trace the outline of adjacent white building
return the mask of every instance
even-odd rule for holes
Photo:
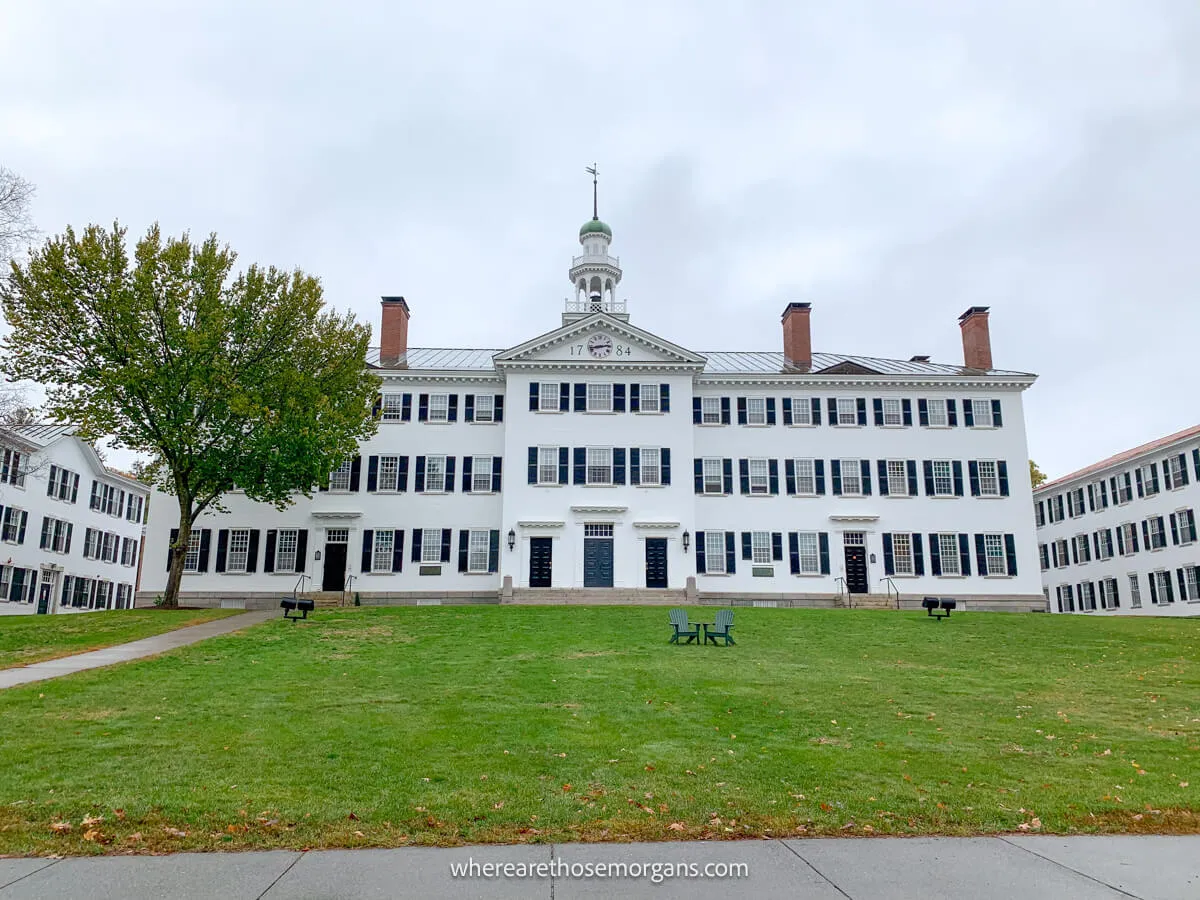
[[[697,352],[633,325],[627,303],[615,296],[623,272],[610,252],[611,230],[595,216],[580,229],[581,252],[568,267],[573,291],[556,326],[513,348],[431,349],[408,347],[409,307],[403,297],[383,297],[380,343],[365,362],[382,379],[378,432],[316,492],[283,511],[230,494],[224,514],[205,513],[193,534],[182,587],[184,603],[268,606],[294,590],[351,591],[365,603],[466,602],[743,601],[782,605],[835,605],[870,595],[918,603],[924,595],[951,596],[974,609],[1042,610],[1022,398],[1036,376],[992,367],[987,308],[973,307],[962,316],[963,364],[811,352],[809,303],[791,303],[783,313],[781,349],[761,352]],[[142,594],[147,601],[164,588],[177,507],[172,497],[155,496]]]
[[[46,613],[132,608],[137,587],[149,488],[134,479],[107,468],[90,445],[76,437],[69,426],[53,425],[0,426],[0,615],[16,613]]]
[[[1140,615],[1200,615],[1200,544],[1197,540],[1197,511],[1200,506],[1200,425],[1118,454],[1039,487],[1034,494],[1039,556],[1043,584],[1050,608],[1053,612]]]

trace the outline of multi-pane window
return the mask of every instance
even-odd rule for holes
[[[1129,473],[1125,472],[1113,477],[1109,480],[1112,487],[1112,495],[1114,503],[1118,505],[1124,505],[1132,500],[1133,492],[1131,479]]]
[[[1079,607],[1080,611],[1094,611],[1096,608],[1096,604],[1094,586],[1093,582],[1083,582],[1079,584]]]
[[[1096,544],[1098,548],[1097,558],[1101,560],[1106,560],[1112,557],[1113,553],[1111,530],[1107,529],[1102,529],[1096,532]]]
[[[1154,595],[1158,604],[1168,604],[1173,602],[1173,591],[1170,572],[1161,570],[1150,573],[1155,588]]]
[[[329,491],[349,491],[350,487],[352,461],[347,460],[331,473],[329,483]]]
[[[1182,478],[1184,469],[1182,460],[1180,456],[1171,456],[1163,461],[1164,474],[1167,482],[1171,487],[1176,489],[1183,486]]]
[[[445,488],[445,477],[446,473],[445,456],[427,456],[425,462],[425,478],[424,491],[430,493],[443,492]]]
[[[1184,568],[1184,581],[1183,586],[1185,595],[1180,598],[1188,602],[1200,600],[1200,566],[1189,566]]]
[[[115,533],[105,533],[103,537],[103,548],[102,559],[106,562],[117,562],[119,555],[120,536]]]
[[[978,468],[979,487],[981,496],[1000,496],[1000,490],[997,462],[993,460],[979,460],[977,464]]]
[[[1075,612],[1074,595],[1074,586],[1067,584],[1058,586],[1059,602],[1059,612]]]
[[[275,566],[275,572],[293,572],[297,570],[297,553],[298,531],[293,529],[279,531],[277,535]]]
[[[853,398],[839,398],[836,403],[837,421],[832,424],[843,425],[857,425],[858,421],[857,412],[857,401]]]
[[[929,425],[936,427],[945,426],[948,424],[947,411],[947,405],[945,399],[935,399],[928,401],[927,405],[928,421]]]
[[[558,383],[540,383],[539,388],[539,403],[538,407],[539,411],[548,412],[556,412],[560,410],[560,388]]]
[[[746,400],[747,423],[750,425],[765,425],[767,421],[766,406],[766,402],[765,398],[759,397],[751,397]]]
[[[468,572],[475,573],[486,573],[489,569],[490,539],[488,530],[473,530],[469,532],[468,553]]]
[[[748,460],[749,486],[751,494],[769,494],[769,465],[766,459],[757,458]]]
[[[389,529],[379,530],[374,531],[371,564],[371,572],[392,572],[393,564],[395,532]],[[440,546],[438,546],[438,558],[440,561]]]
[[[612,483],[612,448],[587,448],[587,485],[607,485]]]
[[[1068,544],[1066,538],[1056,540],[1054,544],[1056,560],[1056,568],[1062,568],[1070,565],[1070,558],[1068,552]]]
[[[942,575],[957,575],[961,574],[959,551],[957,535],[952,533],[944,533],[937,536]]]
[[[951,460],[933,460],[932,465],[932,470],[935,496],[953,496],[953,473]]]
[[[1048,545],[1043,543],[1044,544],[1039,544],[1040,566],[1042,571],[1047,571],[1050,567],[1050,555]]]
[[[1007,575],[1007,567],[1003,537],[1001,534],[984,534],[984,541],[986,568],[986,575]]]
[[[69,552],[72,525],[66,521],[45,517],[43,521],[43,533],[42,540],[43,548],[54,552],[63,553]]]
[[[3,462],[0,468],[0,482],[23,487],[25,482],[25,472],[22,467],[22,454],[17,450],[5,448],[3,452]]]
[[[1091,548],[1088,535],[1086,533],[1075,536],[1076,551],[1079,563],[1087,563],[1091,561]]]
[[[893,570],[896,575],[912,575],[914,570],[911,533],[892,533]]]
[[[884,399],[882,402],[883,419],[884,425],[891,426],[903,425],[902,404],[900,399]]]
[[[243,573],[247,571],[248,565],[250,533],[249,529],[232,529],[229,533],[229,540],[226,561],[226,572],[235,573]]]
[[[1141,474],[1141,482],[1145,496],[1151,496],[1156,495],[1159,491],[1157,472],[1155,465],[1153,463],[1142,466],[1139,470]]]
[[[494,421],[494,395],[490,394],[477,394],[474,398],[474,421],[477,422],[489,423]]]
[[[702,424],[720,424],[722,420],[721,415],[721,397],[701,397],[702,413]]]
[[[1108,504],[1107,487],[1105,481],[1101,480],[1092,483],[1089,487],[1089,492],[1096,510],[1107,508]]]
[[[1195,514],[1193,509],[1189,508],[1185,508],[1176,511],[1175,516],[1179,544],[1186,545],[1194,542],[1196,538]]]
[[[792,419],[792,424],[797,425],[812,425],[812,415],[811,400],[808,398],[795,397],[791,399]]]
[[[770,564],[772,561],[771,532],[756,531],[751,533],[752,562],[756,565]]]
[[[660,394],[660,384],[641,384],[639,387],[639,411],[647,413],[656,413],[661,411]]]
[[[888,460],[886,466],[889,496],[908,496],[908,489],[907,470],[905,460]]]
[[[48,481],[48,495],[57,499],[70,501],[74,473],[70,471],[51,464]]]
[[[492,491],[493,457],[489,456],[474,456],[472,462],[472,474],[471,491],[477,493],[486,493]]]
[[[398,490],[399,480],[399,457],[394,455],[378,457],[377,488],[378,492],[392,492]]]
[[[1098,584],[1098,590],[1101,609],[1111,609],[1115,608],[1119,605],[1116,593],[1116,579],[1104,578]]]
[[[994,425],[992,401],[984,399],[975,399],[970,401],[972,405],[972,416],[975,427],[993,427]]]
[[[184,559],[184,572],[199,572],[201,542],[201,533],[195,530],[190,533],[187,547]],[[86,541],[85,543],[85,556],[86,554]]]
[[[130,538],[124,538],[121,543],[121,564],[125,566],[132,566],[136,564],[137,540]]]
[[[704,494],[720,494],[724,492],[723,468],[722,458],[705,458],[702,465]]]
[[[854,459],[842,459],[840,463],[841,488],[843,495],[858,495],[862,493],[861,465],[860,460]]]
[[[1128,573],[1130,596],[1130,605],[1134,608],[1141,608],[1141,601],[1139,577],[1136,573]]]
[[[724,574],[726,570],[725,559],[725,531],[705,531],[705,570],[707,574]]]
[[[557,447],[539,447],[538,452],[538,484],[559,484],[558,466],[559,452]]]
[[[443,393],[429,395],[428,416],[428,422],[448,422],[449,418],[449,394]]]
[[[1131,555],[1137,551],[1137,530],[1135,524],[1131,523],[1125,523],[1119,526],[1119,532],[1120,538],[1119,545],[1119,549],[1122,549],[1122,555]]]
[[[819,545],[818,533],[813,532],[800,532],[797,536],[797,543],[800,574],[819,574],[820,570]]]
[[[794,459],[797,495],[816,495],[815,461],[811,459]]]
[[[1149,544],[1150,549],[1159,549],[1166,546],[1166,540],[1163,517],[1159,516],[1152,516],[1145,519],[1148,526]]]
[[[384,393],[382,396],[382,421],[401,421],[402,417],[403,395],[399,393]]]
[[[587,412],[611,412],[613,395],[612,384],[608,383],[587,383]]]
[[[131,522],[141,522],[145,499],[144,497],[130,494],[128,500],[126,508],[126,519]]]
[[[639,453],[640,465],[640,484],[645,485],[661,485],[660,448],[641,448]]]
[[[2,523],[0,527],[0,537],[3,541],[15,543],[19,542],[21,521],[24,511],[16,507],[9,506],[5,508]]]

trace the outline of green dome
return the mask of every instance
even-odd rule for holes
[[[611,228],[606,224],[597,218],[593,218],[585,223],[580,229],[580,237],[590,234],[601,233],[611,238],[612,234]]]

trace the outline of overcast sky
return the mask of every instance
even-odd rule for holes
[[[578,227],[591,213],[587,163],[601,166],[601,216],[612,225],[634,323],[695,350],[781,349],[779,314],[789,300],[812,301],[815,350],[961,362],[957,315],[973,304],[991,306],[994,365],[1040,374],[1025,396],[1030,453],[1052,477],[1200,420],[1200,7],[1192,0],[765,2],[250,3],[0,2],[0,162],[38,185],[34,217],[44,232],[118,219],[136,235],[157,219],[168,232],[217,233],[247,260],[299,267],[321,276],[328,301],[378,326],[379,295],[403,294],[412,306],[411,345],[506,347],[557,325]]]

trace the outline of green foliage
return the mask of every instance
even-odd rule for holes
[[[1030,468],[1031,483],[1034,490],[1047,480],[1047,476],[1042,472],[1035,462],[1031,459],[1029,462]]]

